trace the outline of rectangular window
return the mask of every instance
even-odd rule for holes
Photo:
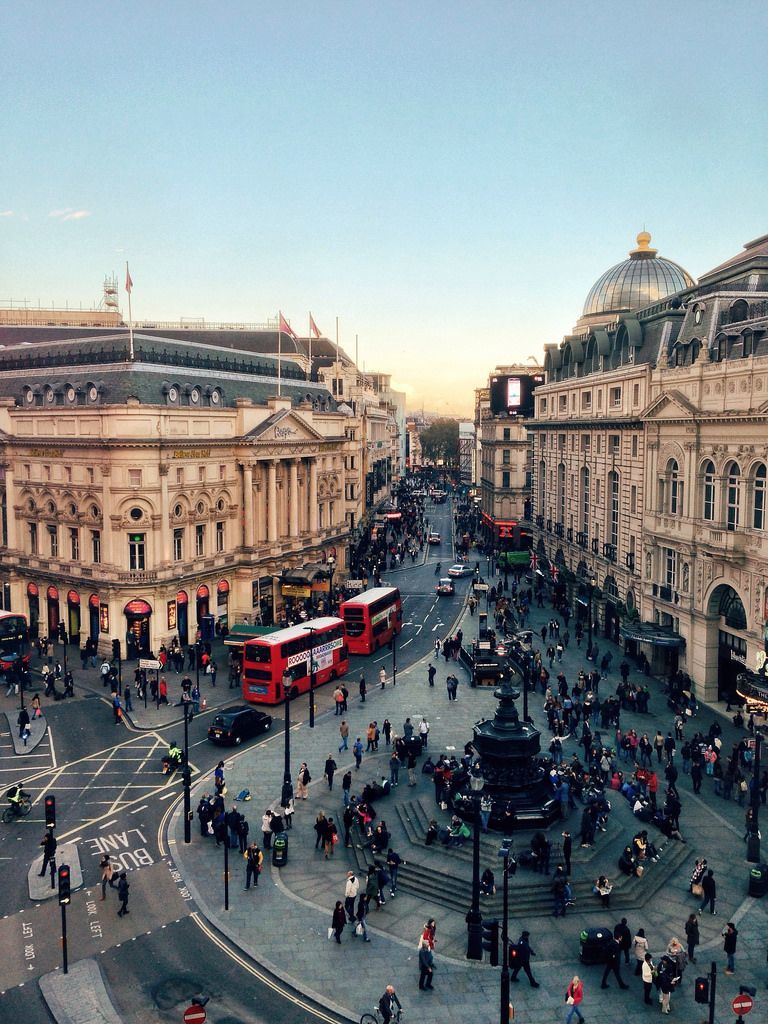
[[[197,524],[195,527],[195,552],[196,556],[203,556],[205,553],[205,524]]]
[[[547,398],[541,398],[539,406],[539,410],[540,414],[546,414],[547,410]]]
[[[37,524],[33,523],[29,523],[29,530],[30,553],[34,555],[38,554],[38,531]]]
[[[335,519],[335,502],[330,500],[329,505],[329,521],[328,525],[333,526]]]
[[[65,477],[65,481],[71,483],[72,481],[72,468],[68,466],[64,466]]]
[[[631,452],[632,458],[637,458],[638,454],[638,439],[637,435],[632,437],[631,448]]]
[[[614,472],[610,475],[609,480],[610,492],[609,496],[610,506],[610,531],[609,529],[610,542],[614,547],[618,548],[619,542],[619,479],[618,474]]]
[[[146,536],[143,532],[138,534],[129,534],[128,538],[129,548],[129,569],[133,571],[142,571],[146,568],[145,545]]]
[[[630,513],[634,514],[637,510],[637,485],[631,485],[630,490]]]
[[[591,436],[588,434],[582,434],[581,437],[581,451],[585,453],[590,451],[591,445]]]
[[[581,393],[581,410],[587,410],[591,409],[592,405],[592,393],[586,391]]]
[[[88,483],[93,484],[94,482],[94,469],[91,467],[87,467],[86,471]]]
[[[613,409],[620,408],[622,403],[622,391],[621,387],[612,387],[610,390],[610,404]]]
[[[602,481],[598,478],[595,483],[595,501],[597,506],[601,505],[602,501]]]
[[[222,521],[216,521],[216,549],[217,553],[222,553],[225,549],[225,523]]]
[[[179,561],[183,560],[184,538],[184,532],[183,528],[176,528],[173,532],[173,557],[174,561]]]
[[[764,465],[760,465],[755,473],[754,482],[753,513],[753,529],[765,530],[766,486],[766,470]]]
[[[142,484],[142,469],[128,469],[129,486],[134,487],[140,487]]]
[[[101,538],[99,530],[91,530],[91,552],[92,562],[98,565],[101,561]]]
[[[640,401],[640,387],[639,383],[633,383],[633,406],[637,406]]]
[[[178,486],[184,483],[184,467],[176,467],[176,482]]]
[[[53,525],[46,526],[49,539],[49,553],[52,558],[58,557],[58,532],[57,527]]]
[[[46,482],[51,480],[51,469],[50,465],[43,465],[43,478]]]
[[[502,488],[510,488],[510,474],[507,470],[502,473]]]
[[[598,434],[596,437],[596,454],[601,454],[602,450],[602,435]]]
[[[219,480],[226,480],[226,465],[219,465]]]
[[[206,466],[198,466],[198,478],[199,482],[205,482],[206,478]]]
[[[567,395],[559,395],[559,410],[563,412],[567,411]]]
[[[502,454],[502,462],[505,466],[510,464],[510,449],[503,449]]]
[[[70,558],[74,561],[78,561],[80,557],[79,544],[79,529],[75,528],[70,528]]]
[[[503,428],[503,440],[508,441],[511,437],[511,433],[510,428]]]
[[[613,455],[620,455],[620,450],[621,438],[619,434],[609,434],[610,440],[610,453]]]
[[[603,401],[603,394],[602,390],[598,390],[597,395],[597,409],[602,411]]]
[[[558,448],[561,452],[566,450],[566,434],[558,434]]]
[[[664,579],[665,585],[673,589],[677,589],[677,553],[675,549],[671,548],[663,548],[664,558]]]
[[[23,477],[27,480],[31,480],[31,468],[30,464],[24,464],[23,469]]]

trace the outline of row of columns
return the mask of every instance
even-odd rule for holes
[[[261,460],[254,464],[243,462],[244,525],[244,547],[253,548],[259,541],[276,542],[283,534],[297,539],[303,530],[313,534],[318,531],[318,467],[315,459],[294,458],[289,460]],[[279,499],[277,483],[278,464],[287,461],[288,490]],[[304,501],[300,501],[299,469],[303,462],[305,469],[304,477],[305,489]],[[259,527],[266,524],[266,536],[258,536]],[[254,481],[254,467],[262,480]],[[258,496],[255,487],[256,482],[261,483],[261,489]],[[263,467],[266,467],[266,488],[263,479]],[[256,514],[257,500],[261,516]],[[279,515],[282,504],[283,514]]]

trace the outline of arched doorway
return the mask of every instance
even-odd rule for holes
[[[196,621],[199,628],[202,617],[209,614],[210,592],[207,585],[200,585],[197,590],[196,595]]]
[[[89,624],[89,637],[94,643],[98,643],[99,633],[99,598],[97,594],[91,594],[88,600]]]
[[[739,595],[734,588],[726,584],[720,584],[714,588],[709,598],[707,609],[710,630],[717,630],[718,669],[717,680],[718,700],[735,699],[737,674],[746,670],[747,652],[747,643],[744,634],[748,627],[747,617],[744,605]]]
[[[59,609],[59,594],[57,588],[52,585],[47,588],[46,596],[47,598],[47,618],[48,638],[54,638],[57,636],[60,618]]]
[[[604,627],[604,635],[615,643],[619,643],[620,627],[620,618],[618,610],[619,598],[619,592],[614,575],[606,575],[604,583],[605,604],[604,609],[605,620]]]
[[[178,592],[176,596],[177,618],[177,628],[179,643],[185,647],[188,643],[189,624],[188,619],[188,607],[189,601],[187,592],[182,590]]]
[[[34,583],[29,583],[27,587],[27,595],[29,611],[29,632],[31,641],[39,638],[39,617],[40,613],[39,606],[39,591],[38,586]]]
[[[67,630],[69,643],[73,645],[79,646],[80,640],[80,598],[78,593],[71,589],[67,594]]]
[[[152,613],[152,607],[146,600],[136,599],[127,603],[123,611],[126,618],[126,660],[132,660],[138,657],[149,655],[151,649],[150,640],[150,620]]]

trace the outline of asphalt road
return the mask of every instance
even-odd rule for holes
[[[98,958],[124,1021],[179,1021],[191,995],[201,991],[213,996],[207,1010],[210,1024],[237,1024],[241,1021],[307,1021],[313,1013],[280,990],[198,921],[192,901],[161,852],[159,840],[169,808],[175,804],[181,792],[179,779],[166,779],[159,771],[160,759],[172,737],[181,743],[183,730],[178,724],[143,732],[114,724],[98,693],[47,707],[49,733],[44,743],[21,759],[11,756],[9,735],[0,736],[0,787],[22,778],[35,797],[31,816],[0,829],[0,864],[4,879],[0,892],[0,935],[5,961],[0,980],[3,1019],[14,1019],[14,1008],[27,1024],[51,1020],[33,980],[60,963],[58,905],[53,901],[33,906],[28,899],[27,874],[45,828],[41,803],[45,792],[55,792],[57,801],[57,839],[78,842],[84,887],[75,893],[68,914],[70,961],[89,955]],[[440,561],[443,575],[454,560],[451,505],[429,507],[430,527],[442,534],[442,545],[428,548],[425,559],[384,574],[382,583],[400,587],[405,621],[396,652],[398,672],[405,672],[423,660],[433,657],[435,639],[443,640],[458,617],[470,580],[458,580],[455,595],[437,597],[435,567]],[[106,850],[131,876],[131,916],[117,920],[114,893],[101,902],[98,861]],[[205,739],[211,713],[198,715],[189,726],[190,761],[195,773],[210,773],[222,754]],[[393,652],[388,649],[368,658],[354,657],[347,680],[353,694],[362,671],[373,688],[382,663],[391,679]],[[318,713],[333,712],[332,687],[326,686],[317,692]],[[293,722],[305,719],[308,706],[300,698],[291,709]],[[275,732],[282,727],[282,717],[274,714]]]

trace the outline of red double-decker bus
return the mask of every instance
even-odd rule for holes
[[[26,616],[17,613],[1,611],[0,616],[0,671],[7,672],[20,665],[29,668],[29,634]]]
[[[323,617],[247,640],[243,647],[242,695],[245,700],[254,703],[277,704],[284,698],[283,677],[290,677],[292,698],[307,691],[310,685],[310,656],[314,665],[316,686],[345,675],[349,667],[349,652],[346,641],[343,620],[333,617]]]
[[[399,590],[394,587],[379,587],[367,591],[342,603],[339,610],[344,622],[350,653],[367,655],[389,642],[393,635],[399,634],[402,629],[402,603]]]

